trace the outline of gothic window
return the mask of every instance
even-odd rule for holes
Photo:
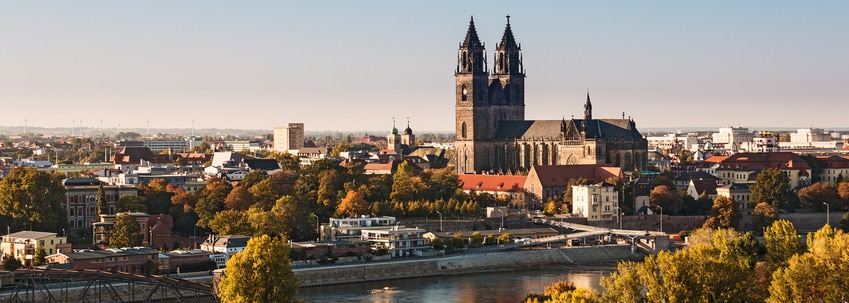
[[[504,63],[504,53],[499,53],[499,61],[498,59],[499,65],[499,72],[501,72],[503,73],[505,68]]]
[[[620,167],[621,161],[621,155],[617,153],[615,156],[615,159],[614,166]]]
[[[465,139],[467,136],[467,126],[465,122],[463,122],[461,128],[461,137]]]
[[[462,66],[462,69],[465,70],[467,69],[467,54],[464,50],[464,52],[462,52],[462,58],[461,62]]]
[[[467,88],[465,84],[463,84],[462,87],[461,96],[461,100],[463,101],[467,101],[468,97],[468,93]]]

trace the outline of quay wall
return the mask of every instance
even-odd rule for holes
[[[514,270],[535,269],[553,265],[563,265],[597,263],[624,260],[641,260],[645,254],[631,253],[629,246],[598,246],[596,247],[581,247],[558,249],[517,251],[472,254],[434,259],[414,260],[314,268],[295,269],[294,272],[303,287],[397,279],[447,275],[453,275]]]

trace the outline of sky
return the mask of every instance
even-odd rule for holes
[[[471,15],[490,58],[502,35],[508,14],[517,42],[521,43],[526,73],[526,120],[549,120],[581,116],[587,91],[591,94],[594,118],[632,117],[642,132],[652,128],[787,127],[849,128],[849,1],[306,1],[47,1],[0,1],[0,126],[139,128],[207,128],[269,129],[300,121],[308,131],[386,131],[409,123],[414,132],[454,131],[454,74],[459,43],[463,40]]]

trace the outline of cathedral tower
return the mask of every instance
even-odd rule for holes
[[[493,118],[496,125],[501,121],[519,121],[524,120],[524,80],[525,76],[522,62],[521,45],[516,42],[510,25],[510,16],[507,16],[507,23],[500,43],[496,45],[496,50],[494,58],[495,62],[493,68],[490,85],[490,93],[493,106]]]
[[[476,142],[491,140],[496,126],[492,122],[489,100],[489,77],[486,67],[486,61],[485,48],[478,37],[472,16],[464,41],[459,45],[458,60],[455,74],[456,92],[456,101],[455,105],[456,121],[455,147],[457,151],[457,173],[463,173],[480,171],[480,162],[476,159],[486,152],[482,144],[476,144]]]

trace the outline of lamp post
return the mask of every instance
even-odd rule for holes
[[[621,231],[622,227],[622,219],[621,221],[622,209],[619,207],[614,207],[617,211],[617,220],[619,223],[619,228]]]
[[[443,215],[440,211],[436,211],[436,212],[439,216],[440,220],[440,231],[443,231],[443,219],[442,215]]]
[[[662,207],[658,205],[658,207],[660,210],[660,232],[663,232],[663,224],[662,226],[663,218],[663,209]]]
[[[824,206],[825,204],[827,208],[827,218],[826,225],[830,226],[830,206],[827,202],[823,202]]]

